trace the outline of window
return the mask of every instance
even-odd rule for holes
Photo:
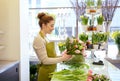
[[[68,36],[74,36],[75,34],[76,20],[76,16],[73,8],[71,8],[72,6],[69,0],[57,0],[53,1],[49,0],[29,0],[29,12],[30,28],[29,35],[30,39],[29,41],[30,55],[32,55],[32,56],[36,54],[34,53],[32,45],[34,37],[37,35],[40,29],[38,24],[37,15],[40,12],[47,12],[51,14],[54,14],[56,17],[55,25],[55,29],[50,36],[47,37],[51,37],[52,40],[60,40]]]
[[[55,14],[56,16],[55,31],[54,29],[53,33],[49,36],[53,39],[57,40],[62,39],[68,36],[75,36],[76,20],[75,10],[74,9],[71,3],[70,0],[53,0],[55,1],[49,0],[29,0],[29,17],[30,27],[29,36],[30,38],[29,43],[30,51],[30,55],[35,55],[35,54],[32,47],[33,40],[34,38],[38,33],[40,29],[38,23],[37,17],[36,17],[39,12],[47,12],[51,14]],[[112,27],[110,28],[119,27],[120,27],[120,21],[119,23],[120,19],[119,17],[120,15],[120,8],[118,8],[117,10],[116,8],[115,14],[113,18],[113,20],[110,26]],[[75,1],[76,0],[71,0],[71,1]],[[77,0],[80,1],[82,0]],[[120,6],[120,1],[119,4]],[[81,31],[80,29],[79,31]]]

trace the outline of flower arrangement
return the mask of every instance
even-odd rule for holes
[[[66,49],[67,50],[67,54],[72,55],[81,55],[85,53],[83,53],[85,49],[85,47],[84,43],[80,40],[73,37],[69,38],[67,38],[65,42],[59,42],[58,47],[59,45],[59,49],[61,52],[65,50]]]
[[[80,17],[82,25],[87,25],[88,23],[88,19],[90,19],[86,16],[83,15],[81,16]]]
[[[104,18],[101,14],[98,18],[97,16],[97,21],[98,25],[102,25],[103,24]]]
[[[83,55],[85,53],[83,53],[85,49],[85,47],[82,41],[79,40],[73,37],[71,38],[67,38],[66,43],[66,45],[67,53],[71,55]]]
[[[87,55],[85,54],[85,44],[81,40],[75,38],[75,37],[67,38],[65,42],[63,42],[63,44],[62,44],[61,45],[59,44],[59,49],[61,49],[62,46],[62,49],[64,49],[64,50],[66,49],[67,50],[67,53],[68,55],[72,55],[72,58],[68,61],[67,62],[64,62],[66,64],[72,65],[73,63],[78,65],[78,63],[84,62],[85,60],[84,58]],[[64,43],[65,43],[65,44]],[[62,50],[61,51],[62,51]]]
[[[89,70],[88,73],[87,81],[111,81],[106,75],[100,74],[93,74],[92,70]]]

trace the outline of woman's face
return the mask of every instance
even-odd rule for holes
[[[47,34],[51,34],[51,33],[54,29],[54,25],[55,21],[53,20],[49,22],[50,23],[45,24],[45,30]]]

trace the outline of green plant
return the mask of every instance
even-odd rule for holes
[[[113,32],[111,36],[114,40],[118,47],[120,53],[120,31],[116,31],[114,32]]]
[[[31,64],[30,65],[30,81],[32,81],[36,80],[37,76],[37,65],[33,64],[35,65]]]
[[[87,25],[88,23],[88,19],[90,19],[86,16],[82,15],[83,16],[80,16],[82,26],[83,25]]]
[[[104,32],[106,33],[100,32],[96,32],[98,33],[93,33],[92,36],[92,42],[93,44],[97,44],[101,42],[106,42],[109,36],[109,32]]]
[[[94,0],[86,0],[85,2],[87,6],[87,7],[91,7],[94,6]]]
[[[98,8],[102,6],[102,0],[97,0],[97,6]]]
[[[79,39],[82,41],[86,43],[88,39],[88,35],[85,33],[83,33],[79,35]]]
[[[98,18],[97,16],[97,21],[98,25],[102,25],[103,24],[104,18],[101,14]]]

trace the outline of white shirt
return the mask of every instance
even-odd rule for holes
[[[37,35],[37,38],[36,36],[33,42],[33,47],[37,55],[39,60],[44,64],[55,64],[63,61],[63,57],[59,57],[53,58],[47,56],[46,44],[46,40],[39,35]]]

